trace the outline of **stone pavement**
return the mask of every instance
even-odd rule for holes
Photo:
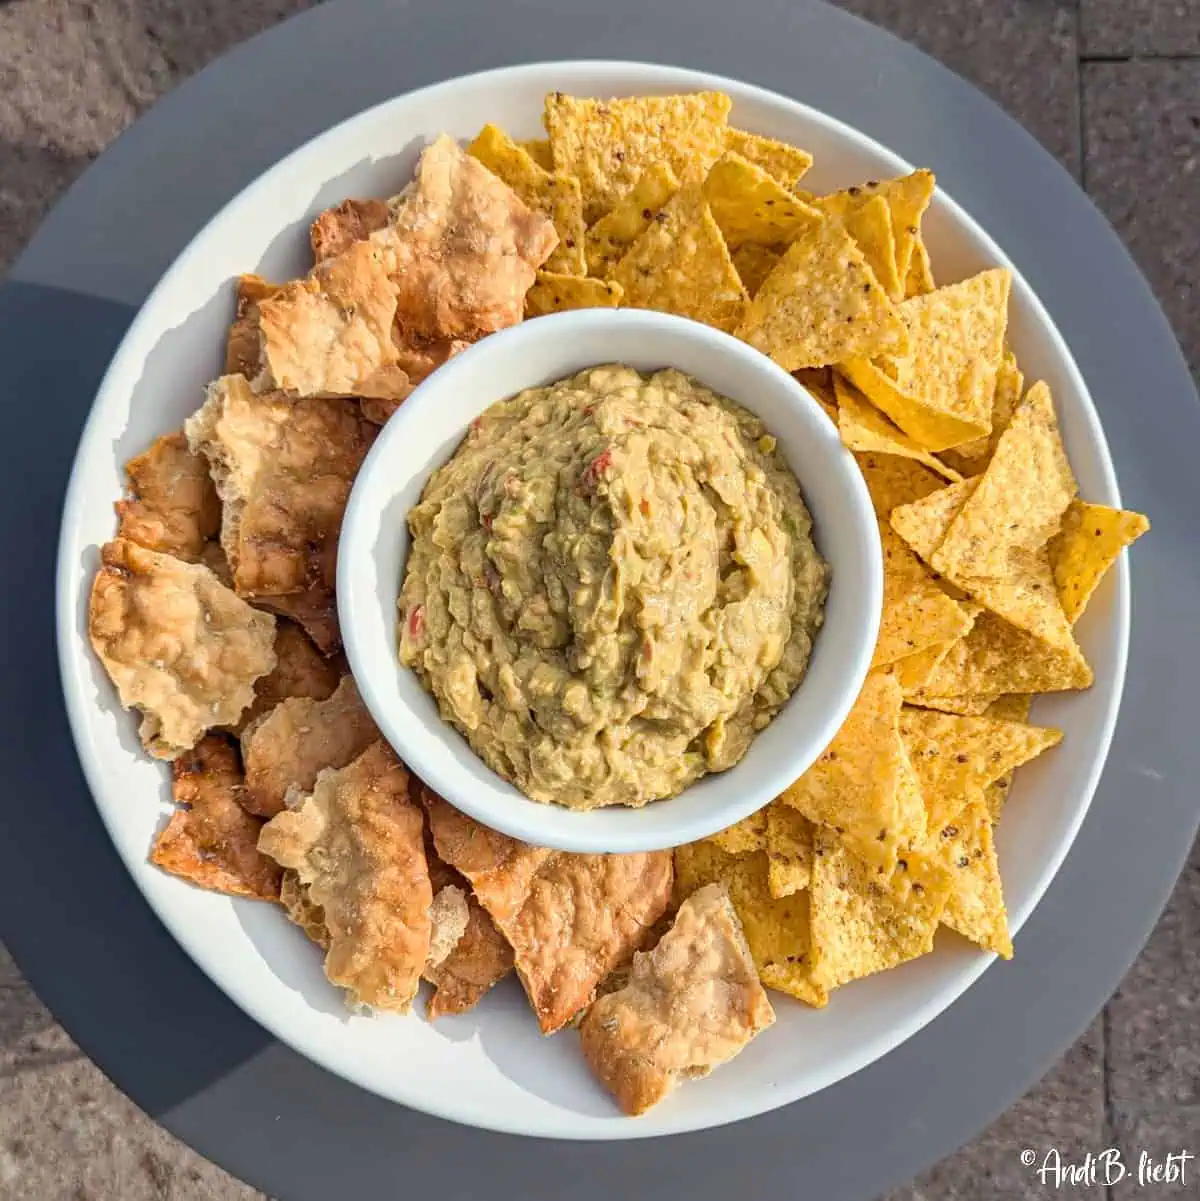
[[[918,45],[985,90],[1026,126],[1081,181],[1123,236],[1156,290],[1196,372],[1200,359],[1200,0],[842,0],[844,6]],[[1058,1146],[1069,1160],[1112,1145],[1159,1154],[1187,1147],[1200,1150],[1200,854],[1196,849],[1154,936],[1104,1012],[1040,1084],[968,1146],[890,1197],[887,1201],[992,1201],[1052,1196],[1019,1162],[1020,1148]],[[307,0],[0,0],[0,271],[16,255],[56,196],[117,134],[156,98],[234,43],[307,6]],[[249,1201],[262,1197],[185,1148],[136,1109],[76,1049],[0,950],[0,1201]],[[1200,1196],[1199,1172],[1186,1189],[1113,1187],[1103,1201]]]

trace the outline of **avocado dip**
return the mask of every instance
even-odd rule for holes
[[[827,593],[828,569],[811,540],[811,521],[796,481],[759,419],[675,369],[647,375],[614,364],[497,402],[478,417],[453,457],[433,474],[409,519],[411,545],[399,602],[399,654],[485,763],[532,799],[582,810],[616,804],[636,806],[675,795],[701,776],[734,766],[800,683],[805,673]]]

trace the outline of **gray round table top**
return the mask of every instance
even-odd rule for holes
[[[1200,439],[1200,405],[1176,343],[1147,286],[1110,228],[1060,167],[993,104],[938,64],[886,34],[824,4],[791,0],[694,1],[686,8],[637,0],[509,0],[501,20],[485,0],[341,0],[323,5],[237,49],[176,91],[122,137],[60,202],[0,292],[0,379],[15,441],[0,479],[10,568],[0,598],[4,627],[0,904],[5,937],[20,967],[79,1044],[141,1107],[205,1155],[283,1201],[396,1194],[402,1184],[454,1197],[588,1198],[637,1193],[645,1180],[664,1196],[808,1195],[834,1201],[877,1196],[966,1141],[1033,1084],[1102,1006],[1143,944],[1177,877],[1196,827],[1200,761],[1192,683],[1200,674],[1194,615],[1200,487],[1192,458]],[[451,1125],[381,1101],[317,1068],[271,1038],[220,993],[172,941],[130,882],[102,828],[71,749],[52,644],[53,560],[61,498],[80,427],[109,358],[152,285],[209,216],[271,163],[329,125],[399,92],[466,72],[523,61],[586,57],[640,59],[713,70],[800,98],[857,126],[913,161],[934,165],[941,181],[1004,246],[1054,315],[1084,372],[1106,427],[1127,504],[1154,515],[1154,533],[1138,546],[1130,668],[1121,721],[1093,808],[1060,874],[1018,939],[1014,963],[988,971],[949,1012],[881,1061],[827,1091],[755,1120],[695,1135],[622,1144],[529,1143]]]

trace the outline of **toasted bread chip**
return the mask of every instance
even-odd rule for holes
[[[276,622],[275,640],[276,666],[255,683],[255,700],[243,714],[234,731],[239,734],[252,722],[288,698],[308,698],[319,702],[327,699],[337,687],[340,677],[338,669],[323,656],[300,627],[286,619]]]
[[[517,323],[522,319],[525,294],[533,284],[536,270],[543,265],[558,243],[553,223],[525,205],[512,189],[444,134],[423,151],[413,186],[392,226],[371,238],[383,252],[399,292],[396,313],[405,340],[473,339]]]
[[[150,755],[171,760],[193,747],[210,728],[234,724],[253,699],[253,683],[275,667],[274,618],[251,608],[218,580],[208,568],[147,550],[130,541],[118,539],[103,546],[102,564],[93,584],[87,617],[92,646],[116,686],[122,706],[142,711],[140,739]]]
[[[469,922],[469,912],[466,891],[455,885],[447,885],[435,891],[429,910],[431,926],[430,947],[423,973],[428,979],[428,973],[445,962],[464,936]]]
[[[321,598],[332,614],[337,541],[352,482],[377,432],[350,400],[304,398],[292,401],[278,393],[255,395],[242,376],[224,376],[209,387],[205,405],[186,422],[189,444],[208,459],[223,505],[221,541],[234,573],[235,590],[242,596],[262,601],[309,593],[307,609],[318,608]]]
[[[838,221],[828,219],[804,225],[772,272],[767,277],[746,309],[736,334],[789,370],[829,365],[850,358],[902,352],[908,348],[908,337],[897,311],[867,266],[860,249]]]
[[[869,403],[860,392],[840,376],[835,376],[835,393],[837,401],[839,434],[844,445],[855,451],[899,456],[915,460],[953,482],[958,482],[961,478],[957,472],[922,448]]]
[[[667,163],[657,162],[648,167],[618,204],[588,230],[585,242],[588,275],[607,279],[617,264],[679,187],[679,181]]]
[[[877,515],[886,520],[895,507],[913,502],[943,488],[945,482],[922,465],[910,459],[870,452],[858,452],[855,457],[868,488]]]
[[[977,475],[983,471],[993,455],[1000,438],[1007,429],[1024,393],[1024,378],[1011,351],[1006,349],[997,372],[996,386],[992,401],[991,430],[988,435],[962,444],[944,453],[942,457],[949,465],[967,476]]]
[[[242,374],[248,379],[254,379],[261,371],[261,342],[258,303],[276,294],[281,287],[255,274],[246,274],[238,277],[236,288],[236,305],[235,318],[228,332],[225,368],[225,374]]]
[[[583,1052],[594,1072],[613,1094],[624,1113],[637,1115],[661,1101],[683,1077],[700,1077],[736,1056],[759,1032],[773,1024],[774,1012],[758,978],[739,919],[725,889],[715,884],[699,889],[683,903],[670,929],[650,952],[635,955],[626,986],[601,998],[591,1007],[580,1028]]]
[[[210,569],[222,584],[231,589],[233,588],[233,575],[226,554],[218,541],[209,541],[203,547],[198,561]]]
[[[306,793],[312,789],[319,773],[326,768],[341,769],[379,738],[378,730],[362,702],[352,678],[347,674],[326,701],[297,697],[284,700],[243,732],[241,743],[246,775],[245,805],[249,811],[270,818],[284,809],[288,792],[294,788]]]
[[[728,150],[711,168],[703,184],[703,194],[730,249],[749,243],[770,246],[788,243],[800,229],[820,222],[823,218],[817,210],[809,207],[767,172],[736,153]]]
[[[278,390],[294,396],[322,396],[402,398],[412,390],[406,374],[396,366],[398,355],[391,329],[397,314],[397,288],[389,274],[392,258],[375,238],[352,242],[342,254],[321,261],[307,277],[285,284],[272,296],[258,302],[262,368],[252,382],[257,392]]]
[[[681,187],[613,269],[612,279],[624,289],[623,305],[669,312],[697,320],[729,332],[739,323],[747,298],[724,240],[698,185]]]
[[[412,340],[398,347],[398,367],[404,371],[414,389],[439,367],[471,343],[461,339],[446,339],[435,341]],[[374,424],[383,425],[399,408],[404,399],[387,400],[376,398],[362,398],[361,409],[363,416]]]
[[[974,790],[951,824],[943,826],[929,849],[951,876],[951,890],[940,921],[968,939],[1006,959],[1012,958],[1013,948],[1009,932],[1001,878],[993,838],[992,822],[984,796]]]
[[[559,242],[545,262],[546,271],[577,276],[585,273],[583,204],[579,181],[568,175],[555,174],[542,168],[533,158],[497,126],[488,123],[466,150],[512,189],[531,210],[541,213],[553,222]]]
[[[1065,513],[1061,529],[1048,546],[1048,550],[1056,587],[1067,619],[1073,623],[1079,618],[1100,581],[1124,549],[1150,528],[1149,520],[1141,514],[1073,500]]]
[[[201,561],[206,543],[217,534],[221,518],[220,502],[204,459],[190,452],[185,435],[181,431],[158,438],[148,450],[126,463],[130,495],[115,505],[119,520],[118,537],[134,542],[150,550],[193,562]]]
[[[510,944],[475,897],[469,895],[467,924],[462,936],[447,957],[435,966],[426,965],[425,976],[434,986],[435,990],[428,1004],[427,1013],[430,1019],[467,1012],[475,1006],[489,990],[513,969],[513,953]]]
[[[347,199],[335,207],[325,210],[313,222],[310,229],[310,241],[315,262],[319,263],[344,253],[353,243],[364,240],[378,230],[385,228],[390,223],[391,215],[387,202],[376,199],[361,200]]]
[[[301,626],[324,656],[335,656],[342,646],[341,634],[337,616],[335,599],[330,588],[322,585],[304,592],[280,596],[254,598],[255,606],[289,619]]]
[[[619,306],[623,297],[623,290],[620,284],[595,278],[539,271],[534,285],[525,296],[525,314],[527,318],[542,316],[557,312],[587,308],[613,308]]]
[[[234,745],[218,735],[208,735],[192,750],[173,762],[172,798],[181,806],[158,836],[151,851],[150,861],[164,870],[207,889],[231,895],[276,901],[280,894],[280,870],[273,861],[259,853],[257,843],[262,822],[246,812],[241,803],[242,773]]]
[[[618,204],[648,167],[664,161],[678,178],[705,174],[725,148],[726,123],[731,104],[729,97],[717,92],[701,92],[683,95],[640,97],[604,101],[551,93],[545,99],[544,119],[556,169],[578,178],[582,186],[586,221],[590,226]]]
[[[407,1013],[430,951],[432,891],[425,860],[422,812],[409,798],[409,774],[386,744],[378,740],[345,767],[321,771],[310,794],[297,797],[295,807],[278,814],[262,828],[259,849],[298,876],[311,904],[320,907],[329,942],[324,971],[331,982],[347,991],[353,1003],[384,1010]]]
[[[808,887],[811,879],[814,824],[787,804],[777,800],[765,809],[767,823],[766,846],[768,857],[768,887],[772,897],[783,898]]]
[[[311,941],[327,951],[330,945],[329,933],[325,925],[324,913],[321,907],[312,901],[307,888],[294,870],[284,870],[282,874],[280,896],[280,902],[290,920],[301,928]]]
[[[813,163],[812,155],[800,149],[776,140],[730,127],[726,129],[725,144],[727,150],[734,152],[771,175],[787,189],[792,190]]]

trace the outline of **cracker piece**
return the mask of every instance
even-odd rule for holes
[[[285,619],[276,622],[274,647],[277,666],[255,683],[255,700],[242,715],[233,732],[239,734],[251,723],[267,713],[284,700],[295,697],[323,701],[335,691],[341,677],[338,668],[321,654],[316,646],[298,625]]]
[[[231,325],[227,338],[225,374],[242,374],[248,379],[254,379],[261,371],[261,343],[258,303],[276,294],[282,286],[271,282],[256,274],[244,274],[237,278],[235,319]]]
[[[353,243],[364,240],[389,224],[391,215],[388,203],[377,199],[346,199],[338,205],[319,214],[310,227],[310,241],[315,263],[319,263],[344,253]]]

